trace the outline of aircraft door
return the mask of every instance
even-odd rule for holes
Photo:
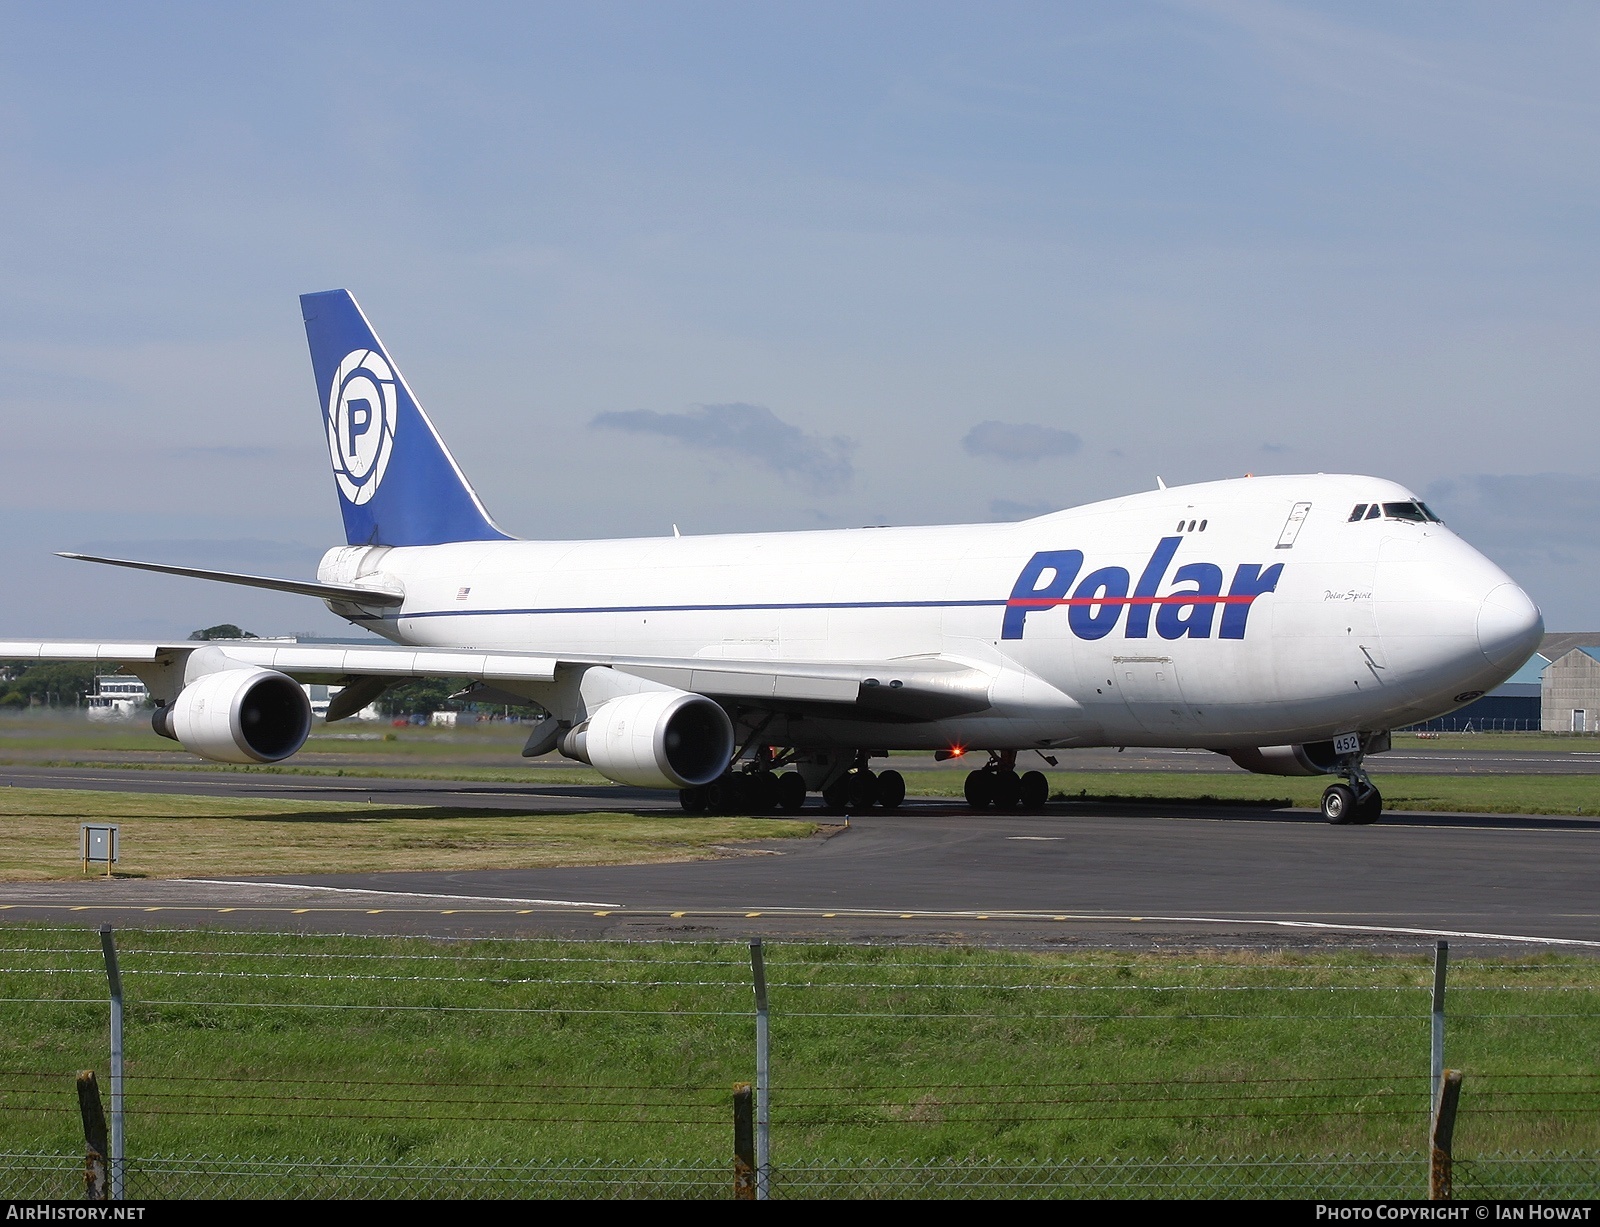
[[[1196,719],[1182,692],[1176,664],[1169,656],[1128,656],[1112,658],[1116,681],[1129,712],[1140,727],[1153,734],[1173,734],[1193,732],[1197,726]]]

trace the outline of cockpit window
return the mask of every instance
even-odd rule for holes
[[[1427,514],[1419,503],[1413,502],[1396,502],[1382,504],[1385,518],[1422,523],[1429,522],[1432,517]]]
[[[1349,516],[1347,522],[1386,518],[1414,522],[1444,523],[1424,502],[1416,501],[1378,504],[1356,504]]]

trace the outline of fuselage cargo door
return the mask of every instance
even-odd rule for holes
[[[1183,695],[1175,662],[1168,656],[1128,656],[1112,658],[1118,687],[1132,717],[1140,727],[1151,733],[1164,734],[1191,732],[1198,726],[1195,716]]]

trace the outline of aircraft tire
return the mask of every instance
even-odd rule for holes
[[[1002,770],[995,773],[993,781],[994,803],[997,809],[1007,810],[1016,808],[1021,802],[1021,785],[1017,774],[1011,770]]]
[[[823,798],[826,808],[833,813],[842,813],[848,808],[850,796],[850,775],[845,775],[827,786],[822,793]]]
[[[995,799],[992,773],[982,770],[975,770],[968,774],[964,787],[964,794],[970,808],[974,810],[982,810],[988,807]]]
[[[1324,817],[1330,824],[1347,825],[1359,822],[1358,809],[1354,791],[1345,784],[1336,784],[1328,787],[1324,792],[1321,803],[1321,811]]]
[[[863,768],[853,772],[847,777],[850,781],[848,796],[849,807],[854,812],[870,809],[877,800],[878,792],[877,784],[878,778],[870,769]]]
[[[906,791],[904,778],[900,772],[891,769],[878,774],[877,779],[877,803],[886,809],[896,809],[902,804]]]
[[[1023,774],[1020,779],[1020,804],[1025,810],[1036,811],[1044,809],[1049,796],[1049,783],[1047,777],[1041,771],[1030,771]]]
[[[787,811],[798,811],[804,807],[807,797],[807,790],[803,777],[797,772],[788,772],[776,778],[776,801],[778,808]]]
[[[748,777],[748,784],[751,808],[758,812],[770,814],[778,809],[778,776],[770,771],[762,770]]]
[[[1374,787],[1368,794],[1357,803],[1356,816],[1352,821],[1357,824],[1368,825],[1378,822],[1382,815],[1382,794]]]
[[[679,798],[682,809],[687,813],[705,813],[707,805],[706,791],[703,787],[679,789]]]

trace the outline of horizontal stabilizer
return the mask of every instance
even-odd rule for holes
[[[180,576],[210,580],[316,597],[371,607],[393,607],[403,604],[404,594],[396,591],[351,585],[340,585],[284,579],[128,560],[99,557],[62,551],[57,556]]]

